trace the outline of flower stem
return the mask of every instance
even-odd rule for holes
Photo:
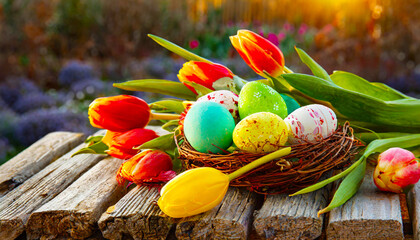
[[[246,165],[232,173],[228,175],[230,181],[240,176],[253,169],[266,163],[270,161],[284,156],[289,154],[291,151],[291,147],[286,147],[266,155]]]
[[[180,115],[178,114],[159,113],[151,113],[150,118],[150,119],[167,120],[176,120],[180,118]]]
[[[283,72],[286,73],[294,73],[292,70],[285,66],[284,65]]]

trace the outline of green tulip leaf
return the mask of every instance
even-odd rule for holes
[[[337,207],[343,204],[353,196],[356,194],[364,178],[366,169],[366,160],[365,160],[346,176],[340,184],[333,197],[329,205],[323,209],[318,212],[318,218],[322,214],[328,212]]]
[[[71,157],[81,154],[108,154],[104,151],[108,150],[108,146],[104,143],[101,141],[84,148],[82,148],[73,154],[72,155]]]
[[[154,110],[158,112],[172,112],[180,114],[181,113],[184,111],[184,106],[182,102],[184,102],[182,100],[170,99],[165,99],[167,100],[162,100],[149,104],[150,109]]]
[[[174,132],[179,126],[179,120],[173,120],[169,121],[163,125],[162,124],[162,129],[163,129],[169,132]]]
[[[96,136],[90,136],[83,142],[93,144],[102,141],[102,140],[104,136],[100,135]]]
[[[122,89],[132,91],[139,91],[150,92],[168,95],[184,99],[191,100],[196,100],[196,95],[184,85],[181,83],[167,80],[159,79],[143,79],[141,80],[133,80],[121,83],[114,83],[113,86]]]
[[[171,150],[177,147],[175,143],[174,137],[174,133],[171,133],[164,135],[149,141],[145,143],[138,147],[134,148],[135,149],[154,149],[167,150]]]
[[[188,82],[190,81],[186,82],[184,82],[188,85],[192,87],[197,91],[198,95],[197,97],[200,97],[205,95],[214,91],[215,90],[212,90],[206,87],[201,85],[194,82]]]
[[[152,38],[153,40],[168,50],[188,60],[196,61],[200,61],[209,63],[213,63],[211,61],[197,55],[173,43],[163,38],[150,34],[148,34],[148,37]]]
[[[314,75],[318,77],[328,81],[332,81],[329,75],[326,71],[325,69],[324,69],[315,61],[303,50],[299,48],[295,47],[296,50],[302,62],[306,64],[310,69]]]
[[[393,92],[394,94],[399,95],[402,99],[406,98],[404,99],[412,99],[412,97],[408,96],[393,88],[383,83],[379,82],[371,82],[372,85],[379,87],[389,92]]]
[[[377,85],[373,84],[366,80],[354,74],[348,72],[340,71],[335,71],[331,76],[332,81],[337,85],[343,88],[360,93],[386,101],[389,101],[401,99],[410,99],[412,98],[407,96],[389,87],[384,87],[387,85]]]

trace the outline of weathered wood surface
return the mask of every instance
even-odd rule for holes
[[[410,214],[413,232],[413,235],[414,239],[419,240],[420,238],[420,183],[417,183],[414,187],[409,193],[407,197],[407,202]]]
[[[102,214],[110,206],[116,203],[125,194],[126,190],[124,186],[118,184],[115,177],[119,167],[123,161],[119,159],[108,157],[97,164],[83,175],[71,185],[53,199],[31,214],[28,220],[26,228],[27,239],[37,239],[42,238],[53,239],[60,238],[84,239],[91,236],[97,229],[97,222]]]
[[[0,168],[0,197],[4,195],[9,191],[29,178],[41,170],[53,161],[66,153],[75,147],[83,141],[84,135],[80,133],[62,132],[55,132],[47,135],[33,144],[29,147],[5,163]]]
[[[98,223],[100,229],[104,237],[108,239],[165,239],[167,236],[173,224],[173,219],[164,216],[162,211],[159,208],[156,203],[159,197],[159,190],[156,188],[150,188],[146,186],[134,188],[121,199],[117,204],[102,215]]]
[[[70,152],[66,154],[52,163],[1,198],[0,205],[0,239],[14,239],[24,232],[24,227],[30,214],[57,195],[62,191],[86,171],[101,160],[105,156],[99,155],[83,154],[71,157],[74,152],[85,146],[85,144],[81,144]]]
[[[400,203],[398,194],[382,192],[377,189],[373,182],[373,166],[368,166],[364,180],[357,194],[343,205],[340,207],[333,209],[330,213],[329,223],[326,230],[327,239],[379,239],[404,239]]]
[[[260,210],[256,213],[253,225],[258,235],[264,239],[313,239],[317,238],[321,235],[323,227],[323,216],[317,218],[317,212],[328,204],[328,189],[324,188],[311,193],[290,197],[285,194],[283,194],[268,196]]]
[[[219,206],[205,213],[190,217],[181,219],[177,225],[176,230],[176,237],[179,239],[248,239],[250,233],[252,222],[252,217],[258,198],[256,194],[243,189],[230,187],[225,197]]]

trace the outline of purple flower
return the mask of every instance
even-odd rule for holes
[[[293,25],[289,24],[291,23],[286,22],[285,24],[284,22],[283,28],[286,32],[290,32],[294,31],[294,29]]]
[[[52,97],[41,92],[34,92],[36,93],[31,93],[24,95],[23,96],[19,98],[19,100],[14,103],[12,107],[13,110],[20,114],[37,109],[44,108],[49,108],[55,106],[56,106],[56,102],[53,97]]]
[[[26,78],[20,77],[14,77],[6,80],[6,82],[2,83],[0,86],[0,98],[10,107],[12,107],[24,94],[28,94],[40,92],[40,88],[36,86],[33,82]]]
[[[78,82],[85,79],[90,79],[95,77],[95,75],[94,71],[92,67],[82,62],[78,61],[72,61],[67,64],[60,70],[58,79],[60,84],[63,86],[70,86],[74,83]]]
[[[27,147],[50,132],[61,131],[83,132],[86,134],[90,134],[95,130],[88,125],[88,117],[84,115],[57,109],[41,109],[26,113],[14,124],[14,134],[19,143]]]
[[[279,41],[281,41],[286,38],[286,34],[284,32],[280,32],[277,36]]]
[[[199,41],[194,39],[195,40],[191,40],[189,43],[189,47],[192,49],[194,49],[198,47],[199,45]]]
[[[302,23],[299,28],[298,30],[298,34],[300,35],[304,35],[308,30],[308,26],[306,24]]]
[[[272,33],[269,33],[267,37],[268,40],[272,43],[277,46],[279,45],[279,40],[276,34]]]

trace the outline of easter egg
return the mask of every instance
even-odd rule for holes
[[[208,101],[210,101],[218,103],[222,105],[231,113],[235,120],[239,118],[238,106],[238,100],[239,96],[236,94],[230,91],[226,90],[218,90],[205,95],[197,99],[197,102]]]
[[[289,115],[291,113],[300,107],[299,103],[293,98],[289,96],[284,94],[280,94],[285,102],[287,107],[287,111]]]
[[[235,127],[235,122],[230,112],[222,105],[214,102],[206,101],[198,102],[192,105],[185,117],[184,124],[184,135],[193,148],[198,151],[204,153],[223,153],[222,149],[226,149],[230,147],[232,143],[232,133]]]
[[[241,90],[239,96],[238,106],[240,118],[243,119],[248,116],[254,113],[261,112],[270,112],[275,114],[284,119],[287,115],[287,108],[286,104],[280,94],[271,87],[260,82],[254,81],[245,84]]]
[[[287,126],[283,119],[277,115],[269,112],[259,112],[250,115],[241,120],[236,126],[233,132],[233,140],[235,145],[241,150],[254,153],[266,153],[275,151],[281,148],[286,142],[288,138]]]
[[[289,132],[289,142],[292,144],[308,142],[314,143],[319,141],[332,135],[337,128],[337,119],[334,111],[327,107],[319,104],[312,104],[300,108],[291,113],[284,121],[288,124]]]

